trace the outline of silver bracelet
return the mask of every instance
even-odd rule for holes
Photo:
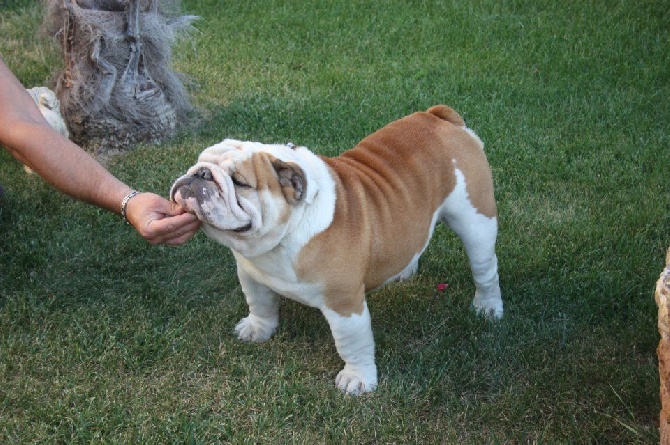
[[[126,211],[127,205],[130,200],[141,192],[134,190],[127,195],[123,198],[121,205],[121,215],[126,222],[126,223],[130,224],[130,223],[127,218]]]

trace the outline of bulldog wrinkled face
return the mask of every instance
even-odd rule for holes
[[[303,170],[297,163],[290,160],[293,156],[291,145],[283,146],[226,140],[221,143],[208,148],[199,156],[198,162],[173,184],[170,194],[172,200],[180,204],[196,215],[203,223],[203,229],[207,235],[238,251],[249,249],[242,245],[247,241],[264,238],[263,246],[255,246],[254,251],[274,247],[272,243],[278,242],[285,233],[294,210],[302,204],[306,195],[307,179]]]

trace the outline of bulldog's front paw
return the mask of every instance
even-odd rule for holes
[[[493,297],[483,298],[478,294],[476,294],[472,304],[474,309],[478,315],[482,315],[495,320],[501,319],[503,315],[503,302],[499,290]]]
[[[271,338],[278,326],[278,321],[266,319],[250,314],[249,316],[244,318],[239,321],[235,328],[235,330],[240,340],[248,342],[262,342]]]
[[[377,371],[375,366],[359,367],[347,364],[338,374],[336,378],[336,385],[344,393],[355,396],[374,391],[377,385]]]

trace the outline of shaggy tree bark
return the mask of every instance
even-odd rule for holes
[[[62,49],[66,68],[57,77],[55,91],[61,103],[61,111],[74,141],[90,151],[104,154],[112,150],[124,149],[139,142],[157,143],[173,135],[178,122],[190,108],[187,94],[179,78],[169,67],[172,46],[180,30],[190,30],[194,16],[178,16],[180,0],[73,0],[45,0],[47,6],[46,31],[57,39]]]

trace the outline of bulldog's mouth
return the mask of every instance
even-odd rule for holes
[[[230,229],[230,231],[237,233],[241,233],[248,232],[250,229],[251,231],[252,226],[251,222],[246,225],[235,229]]]

